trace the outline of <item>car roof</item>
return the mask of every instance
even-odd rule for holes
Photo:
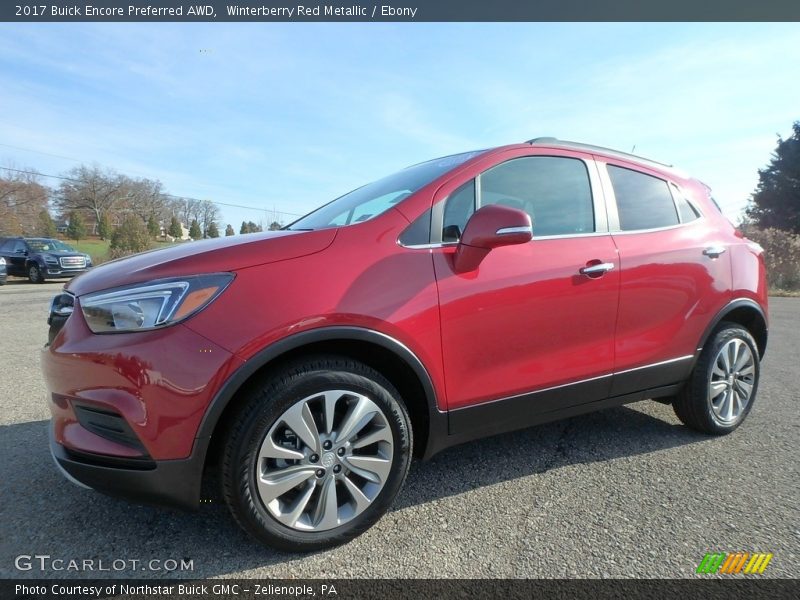
[[[565,140],[561,140],[555,137],[538,137],[526,141],[525,144],[534,146],[560,148],[590,153],[595,155],[622,160],[684,179],[688,179],[689,175],[672,165],[631,153],[586,143]]]

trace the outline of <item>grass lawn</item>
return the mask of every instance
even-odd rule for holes
[[[65,242],[80,252],[88,254],[92,257],[93,262],[97,262],[106,259],[110,244],[109,240],[101,240],[98,238],[90,238],[76,242],[73,240],[65,240]]]
[[[99,264],[109,260],[108,254],[110,244],[110,240],[101,240],[98,238],[90,238],[77,241],[66,239],[63,241],[80,252],[85,253],[90,255],[94,264]],[[169,242],[158,240],[151,243],[150,249],[164,248],[182,242]]]

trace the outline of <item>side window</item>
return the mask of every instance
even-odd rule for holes
[[[677,225],[679,221],[678,214],[667,183],[663,180],[640,172],[612,165],[607,165],[608,173],[614,190],[620,222],[620,228],[624,231],[651,229]]]
[[[421,215],[401,233],[398,240],[401,245],[406,246],[422,245],[430,243],[431,223],[432,212],[430,208],[426,212]]]
[[[12,249],[12,252],[17,253],[23,253],[27,250],[27,245],[23,242],[25,241],[17,240],[14,245]]]
[[[696,208],[689,202],[677,186],[672,184],[670,185],[678,211],[681,223],[687,223],[698,219],[700,215]]]
[[[10,239],[6,240],[0,240],[0,252],[7,253],[11,253],[14,241]]]
[[[452,193],[448,198],[445,205],[443,219],[442,242],[445,243],[459,241],[460,237],[464,230],[468,219],[475,211],[476,201],[475,184],[475,180],[471,180],[461,186]]]
[[[501,164],[482,174],[479,179],[480,191],[480,205],[500,204],[526,211],[531,216],[534,236],[569,235],[594,232],[595,227],[591,187],[588,173],[585,163],[576,158],[536,156],[515,159]]]

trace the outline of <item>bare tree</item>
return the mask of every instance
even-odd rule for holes
[[[209,200],[203,200],[200,204],[200,209],[201,219],[197,220],[202,223],[203,238],[209,237],[209,230],[212,223],[222,218],[218,206]]]
[[[112,170],[103,170],[97,165],[90,167],[79,165],[66,174],[67,179],[60,184],[56,200],[56,205],[62,215],[74,211],[85,211],[92,217],[92,231],[96,231],[97,226],[103,215],[115,209],[120,203],[124,195],[123,189],[127,180]]]
[[[8,172],[7,176],[0,177],[0,234],[18,235],[23,234],[33,235],[39,226],[39,215],[48,208],[49,190],[38,182],[37,176],[29,173],[18,173]]]
[[[147,179],[131,179],[123,176],[124,184],[122,188],[123,198],[123,203],[128,212],[132,212],[141,218],[143,222],[149,221],[151,217],[158,221],[165,218],[167,200],[163,192],[163,187],[160,181]]]

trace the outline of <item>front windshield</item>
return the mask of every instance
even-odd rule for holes
[[[75,250],[68,245],[58,240],[52,239],[37,239],[33,240],[26,240],[31,249],[38,252],[74,252]]]
[[[337,226],[343,226],[366,221],[379,215],[440,176],[483,152],[474,151],[440,158],[414,165],[377,181],[365,185],[342,196],[294,222],[286,228],[292,230],[309,230]]]

